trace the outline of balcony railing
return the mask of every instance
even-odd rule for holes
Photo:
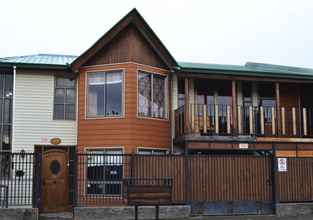
[[[189,113],[186,117],[184,105],[176,110],[175,111],[175,119],[176,137],[192,133],[197,133],[203,135],[227,135],[231,136],[238,135],[265,136],[308,137],[313,136],[313,108],[282,107],[278,109],[273,107],[268,107],[262,106],[258,107],[246,106],[248,107],[238,106],[234,110],[231,105],[214,105],[190,104],[189,109]],[[233,115],[236,111],[236,125]],[[185,120],[188,120],[186,125]]]

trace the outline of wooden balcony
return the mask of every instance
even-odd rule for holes
[[[209,105],[189,104],[188,113],[185,113],[186,110],[185,105],[175,110],[175,134],[176,138],[191,134],[196,134],[202,136],[240,136],[263,137],[285,137],[306,138],[313,137],[313,109],[304,107],[300,108],[294,107],[281,107],[278,109],[274,107],[267,107],[263,106],[255,107],[249,106],[245,107],[241,106],[234,108],[230,105]]]

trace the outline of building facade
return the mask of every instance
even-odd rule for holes
[[[205,154],[250,154],[257,155],[272,154],[274,150],[278,156],[313,156],[313,102],[310,97],[313,89],[313,70],[309,69],[265,64],[249,63],[243,66],[190,63],[177,62],[137,11],[132,10],[86,51],[79,56],[74,56],[43,54],[19,57],[0,58],[1,144],[1,151],[20,152],[42,152],[43,172],[42,176],[43,182],[53,178],[58,178],[57,186],[43,185],[43,210],[60,210],[61,205],[65,211],[68,204],[62,195],[69,195],[69,176],[71,172],[67,165],[74,157],[75,153],[106,154],[110,155],[129,154]],[[95,184],[88,184],[86,190],[91,194],[106,194],[105,190]],[[55,166],[65,170],[59,177],[50,168]],[[119,159],[110,169],[115,169],[120,163]],[[49,203],[48,198],[53,198],[54,204]],[[61,194],[54,194],[56,187]],[[87,164],[87,172],[93,168]],[[114,194],[114,190],[108,194]]]

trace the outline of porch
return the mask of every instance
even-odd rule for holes
[[[220,141],[221,138],[230,139],[244,139],[247,141],[257,140],[259,138],[270,138],[266,141],[270,141],[276,138],[284,138],[289,141],[293,139],[307,139],[313,137],[313,101],[310,100],[310,95],[313,91],[312,84],[306,83],[277,82],[267,81],[228,80],[189,78],[179,78],[178,81],[177,109],[174,110],[175,130],[175,141],[184,140],[185,137],[193,137],[194,139],[206,137],[211,140],[215,138]]]

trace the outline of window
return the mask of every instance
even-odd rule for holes
[[[162,149],[156,149],[150,148],[152,149],[146,148],[139,148],[137,151],[138,154],[145,155],[166,155],[168,152],[168,150]]]
[[[54,104],[54,117],[53,115],[54,120],[75,120],[76,116],[76,110],[75,106],[76,100],[76,85],[75,80],[71,80],[66,78],[56,77],[55,80]]]
[[[166,103],[167,99],[166,94],[166,77],[159,75],[140,71],[138,77],[138,88],[139,86],[138,98],[139,102],[138,107],[138,115],[142,117],[146,117],[159,118],[163,119],[166,118]]]
[[[88,104],[87,115],[90,117],[113,117],[122,115],[122,93],[123,77],[121,71],[113,71],[111,72],[102,72],[88,73],[88,99],[87,97]]]
[[[96,150],[87,150],[88,155],[87,166],[87,184],[86,188],[87,194],[94,195],[121,196],[122,190],[123,168],[123,164],[122,149],[98,149]]]

